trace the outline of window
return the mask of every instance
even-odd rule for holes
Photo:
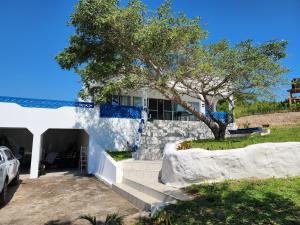
[[[13,160],[14,158],[13,154],[8,150],[4,150],[4,152],[7,158],[7,160]]]
[[[131,106],[131,96],[120,96],[120,105],[127,106]]]
[[[112,105],[119,105],[119,96],[115,95],[112,97]]]
[[[142,100],[142,98],[140,97],[133,97],[133,106],[138,107],[143,107]]]

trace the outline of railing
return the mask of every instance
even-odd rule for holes
[[[105,118],[124,118],[137,119],[141,119],[141,117],[142,111],[140,107],[128,106],[115,105],[107,104],[103,104],[101,105],[100,106],[100,117]]]
[[[14,103],[19,105],[23,107],[38,108],[48,108],[55,109],[63,107],[71,107],[90,108],[94,108],[94,103],[86,102],[65,101],[56,100],[40,99],[28,98],[10,97],[4,96],[0,96],[0,102],[7,103]]]
[[[212,114],[217,118],[223,122],[227,122],[228,120],[228,113],[226,112],[213,112]]]

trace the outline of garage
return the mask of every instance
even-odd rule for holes
[[[1,128],[0,129],[0,146],[5,146],[9,148],[13,151],[14,155],[18,155],[21,156],[19,160],[21,164],[20,167],[20,172],[21,174],[28,173],[30,172],[31,158],[32,152],[33,134],[26,128],[7,128],[3,127]]]
[[[40,175],[51,172],[56,172],[75,171],[80,169],[84,172],[86,172],[87,166],[87,150],[89,142],[89,135],[82,129],[49,129],[43,133],[41,137],[41,146],[40,171]]]

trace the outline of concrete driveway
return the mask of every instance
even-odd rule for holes
[[[0,210],[0,225],[54,225],[87,224],[83,221],[75,219],[80,215],[85,214],[95,215],[99,221],[104,219],[107,214],[116,212],[129,218],[139,214],[139,210],[126,200],[114,192],[103,183],[92,177],[83,177],[70,174],[63,175],[46,176],[35,180],[24,179],[19,186],[10,188],[10,194],[11,198],[8,204]]]

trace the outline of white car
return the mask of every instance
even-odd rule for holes
[[[19,168],[20,164],[19,160],[15,158],[15,157],[9,148],[3,146],[1,147],[0,145],[0,205],[5,205],[8,199],[7,198],[7,189],[9,184],[11,183],[17,185],[19,182]]]

